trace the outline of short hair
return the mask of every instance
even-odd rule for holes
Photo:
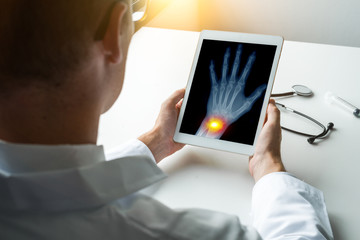
[[[50,81],[51,79],[64,77],[76,70],[84,64],[89,54],[89,47],[94,39],[94,35],[107,5],[112,1],[110,0],[58,0],[54,1],[44,0],[2,0],[0,8],[0,88],[4,79],[10,79],[13,81],[31,79],[37,79],[43,81]]]

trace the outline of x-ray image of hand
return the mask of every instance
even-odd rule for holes
[[[245,96],[245,89],[246,83],[256,59],[256,51],[253,52],[248,56],[247,61],[240,74],[240,63],[243,47],[240,43],[237,48],[233,65],[230,74],[228,73],[229,69],[229,61],[231,53],[230,47],[225,51],[222,69],[221,78],[219,81],[218,76],[215,70],[215,64],[213,60],[210,63],[209,68],[210,72],[211,90],[207,105],[207,111],[206,115],[195,135],[212,138],[220,138],[226,130],[228,126],[250,111],[255,102],[263,93],[266,88],[265,83],[256,88],[249,96]]]

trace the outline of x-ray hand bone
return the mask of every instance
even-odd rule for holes
[[[246,83],[256,58],[256,51],[252,52],[248,58],[246,63],[239,77],[238,75],[243,46],[239,45],[236,51],[235,57],[230,76],[228,73],[229,68],[230,48],[227,49],[224,55],[221,80],[219,81],[216,73],[215,72],[214,61],[212,60],[209,67],[210,72],[211,88],[210,94],[207,105],[207,113],[198,130],[195,135],[213,138],[220,138],[223,134],[229,125],[251,110],[252,106],[261,95],[266,88],[265,84],[259,86],[249,96],[245,96],[245,89]]]

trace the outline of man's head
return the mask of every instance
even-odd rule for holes
[[[60,84],[75,72],[80,70],[86,65],[91,53],[91,46],[97,41],[103,40],[103,38],[95,40],[95,34],[99,31],[99,27],[103,27],[104,36],[107,29],[109,22],[103,20],[112,15],[112,13],[109,9],[113,10],[115,1],[109,0],[59,0],[55,1],[41,0],[4,0],[0,9],[0,85],[7,84],[6,80],[16,83],[17,81],[23,85],[31,84],[29,79],[46,82],[50,84]],[[117,2],[128,3],[128,0],[122,0]],[[127,16],[123,18],[126,21],[130,20]],[[123,22],[129,26],[130,22]]]
[[[58,74],[63,74],[64,70],[71,71],[84,61],[84,57],[88,54],[88,48],[94,39],[95,33],[100,24],[102,19],[107,12],[107,7],[111,5],[113,1],[109,0],[59,0],[55,1],[39,0],[4,0],[0,9],[0,41],[1,45],[0,66],[1,73],[5,73],[19,77],[26,77],[33,76],[37,78],[48,78]]]
[[[62,121],[74,121],[64,118],[73,116],[79,120],[99,115],[111,107],[121,91],[124,75],[127,52],[133,30],[130,0],[58,0],[54,1],[42,0],[2,0],[0,10],[0,138],[7,134],[2,134],[2,130],[7,131],[11,136],[10,125],[15,129],[19,129],[26,122],[13,123],[14,119],[24,117],[31,114],[37,117],[41,114],[42,118],[38,121],[38,125],[55,125],[61,122],[60,116],[64,116]],[[32,124],[36,125],[35,119]]]

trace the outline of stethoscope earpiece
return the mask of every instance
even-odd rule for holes
[[[276,106],[279,108],[286,110],[292,113],[296,114],[305,118],[311,121],[316,124],[324,130],[319,134],[317,135],[313,135],[306,133],[298,131],[288,128],[281,126],[282,129],[298,134],[308,137],[307,141],[309,142],[307,143],[313,144],[314,143],[316,139],[325,137],[328,133],[330,130],[334,128],[334,123],[330,122],[326,125],[328,126],[326,127],[321,123],[313,118],[305,114],[295,110],[280,103],[276,102]]]
[[[311,144],[313,144],[316,139],[321,138],[327,135],[329,131],[333,129],[334,125],[334,123],[330,122],[328,123],[326,129],[321,123],[323,130],[324,128],[323,132],[318,135],[314,136],[311,137],[306,140]]]
[[[305,133],[284,127],[282,126],[281,128],[288,131],[305,136],[310,137],[307,139],[308,143],[312,144],[314,143],[316,139],[325,137],[328,133],[334,127],[334,123],[330,122],[326,125],[328,126],[326,128],[323,124],[307,115],[299,112],[284,105],[277,102],[276,103],[277,106],[296,114],[297,114],[310,120],[322,128],[323,130],[320,134],[316,135],[313,135]],[[293,85],[292,87],[293,91],[281,93],[271,94],[271,97],[283,97],[296,95],[305,97],[309,97],[313,95],[313,92],[307,87],[303,85]]]

